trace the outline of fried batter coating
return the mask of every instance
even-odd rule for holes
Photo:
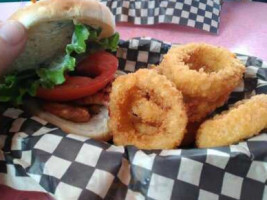
[[[254,96],[250,99],[238,102],[231,108],[227,111],[221,114],[217,115],[213,118],[204,122],[200,127],[197,133],[196,142],[197,146],[201,148],[213,147],[229,145],[240,141],[258,134],[262,130],[267,127],[267,95],[265,94]]]
[[[228,93],[221,96],[220,96],[214,100],[207,100],[204,98],[192,98],[184,96],[184,99],[187,110],[188,120],[193,123],[195,122],[199,122],[206,118],[207,115],[211,113],[217,108],[222,106],[228,99],[230,94]]]
[[[240,84],[245,68],[239,60],[235,58],[234,54],[225,49],[206,44],[198,43],[189,44],[173,47],[168,52],[159,66],[155,70],[164,75],[173,82],[177,89],[181,91],[184,97],[187,109],[188,121],[193,123],[202,121],[206,116],[225,103],[229,97],[230,93]]]
[[[182,95],[165,76],[160,75],[154,70],[142,69],[134,73],[118,77],[113,83],[112,90],[110,96],[110,104],[109,108],[110,114],[109,126],[113,134],[113,140],[116,145],[134,145],[139,148],[144,149],[170,149],[180,145],[184,135],[187,122],[187,117]]]
[[[195,97],[200,98],[204,98],[207,100],[213,100],[222,95],[230,92],[239,84],[242,78],[245,68],[241,62],[237,59],[236,59],[234,54],[223,48],[217,47],[211,45],[199,43],[190,44],[173,47],[168,52],[159,66],[158,71],[172,81],[181,92],[186,96],[193,98]]]
[[[141,99],[134,101],[134,103],[132,105],[132,110],[133,114],[140,117],[144,122],[149,123],[160,123],[164,114],[164,110],[161,109],[156,103],[145,98],[141,98]]]

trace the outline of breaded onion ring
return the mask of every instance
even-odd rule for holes
[[[211,113],[217,108],[222,106],[228,99],[230,94],[228,93],[226,94],[221,95],[223,96],[219,96],[214,100],[207,100],[204,98],[192,98],[185,96],[184,95],[184,100],[187,110],[188,120],[193,123],[202,121],[207,115]]]
[[[173,47],[168,52],[159,66],[158,71],[172,81],[183,94],[189,97],[205,98],[207,100],[212,100],[220,96],[233,90],[240,82],[245,69],[242,63],[237,59],[236,59],[234,54],[225,49],[206,44],[195,44],[194,43],[185,45]]]
[[[240,141],[258,134],[262,130],[267,127],[267,95],[257,95],[249,99],[238,102],[231,108],[227,111],[219,115],[217,115],[213,118],[204,122],[200,127],[197,133],[196,142],[197,146],[201,148],[213,147],[229,145]]]
[[[109,107],[110,115],[109,126],[113,134],[113,140],[116,145],[134,145],[139,148],[144,149],[170,149],[180,145],[183,138],[187,121],[186,111],[183,101],[182,95],[165,76],[160,75],[153,70],[143,69],[134,73],[118,77],[113,83],[110,98],[110,103]]]

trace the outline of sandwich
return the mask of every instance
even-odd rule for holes
[[[119,34],[115,32],[115,24],[113,16],[108,8],[103,4],[97,1],[91,0],[43,0],[30,5],[19,10],[12,15],[9,19],[21,22],[27,30],[28,36],[26,46],[23,52],[12,64],[1,79],[0,88],[0,102],[8,102],[16,105],[20,105],[33,114],[57,126],[68,133],[78,134],[101,140],[110,140],[110,136],[107,124],[108,116],[107,106],[110,86],[110,82],[114,79],[118,65],[118,59],[111,53],[117,50],[119,38]]]

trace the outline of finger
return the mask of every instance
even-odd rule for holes
[[[1,51],[0,58],[0,73],[1,73],[8,68],[8,67],[21,52],[22,52],[26,42],[26,31],[22,24],[18,22],[14,21],[8,21],[1,24],[0,25],[0,53]]]

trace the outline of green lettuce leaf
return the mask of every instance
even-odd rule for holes
[[[65,82],[65,73],[69,71],[74,71],[76,64],[76,57],[86,52],[89,53],[95,52],[101,49],[104,50],[116,51],[118,45],[119,39],[119,35],[120,34],[116,33],[111,37],[99,40],[99,37],[101,33],[101,29],[95,29],[91,27],[80,24],[76,24],[75,27],[71,43],[66,46],[66,54],[60,57],[51,63],[46,67],[41,68],[34,70],[28,70],[25,72],[15,72],[11,74],[7,75],[1,80],[0,87],[0,102],[11,102],[17,104],[21,104],[25,95],[35,96],[37,91],[38,87],[52,88]]]
[[[13,74],[5,76],[3,83],[0,84],[0,102],[11,102],[15,104],[21,104],[24,96],[27,94],[31,96],[35,96],[36,94],[37,89],[39,85],[38,80],[37,82],[35,78],[29,76],[25,76],[23,73],[21,76],[17,76],[17,74]]]
[[[65,82],[65,78],[64,75],[66,71],[72,71],[74,70],[76,61],[75,58],[67,54],[67,55],[64,56],[59,58],[53,62],[52,63],[53,68],[41,68],[37,70],[36,71],[38,75],[40,78],[40,80],[39,80],[42,87],[47,88],[52,88],[56,85],[59,85]]]
[[[107,49],[112,51],[116,51],[118,46],[119,39],[119,35],[120,34],[116,33],[115,34],[108,38],[101,39],[99,42],[99,43],[102,48],[103,49]]]
[[[84,41],[88,40],[89,36],[92,34],[86,26],[78,24],[75,27],[74,33],[72,37],[72,43],[67,45],[66,50],[66,52],[69,56],[72,52],[76,52],[78,54],[84,53],[86,50],[86,42]]]
[[[86,41],[89,37],[90,33],[86,26],[78,24],[79,25],[75,25],[75,29],[72,38],[72,43],[67,45],[66,48],[66,55],[63,57],[58,58],[56,61],[52,62],[49,66],[45,68],[41,68],[36,71],[38,75],[40,78],[40,82],[42,86],[42,87],[51,88],[56,85],[57,85],[61,84],[65,82],[65,78],[64,76],[65,72],[70,71],[74,71],[76,63],[76,58],[70,55],[74,52],[78,54],[83,54],[86,50]]]

